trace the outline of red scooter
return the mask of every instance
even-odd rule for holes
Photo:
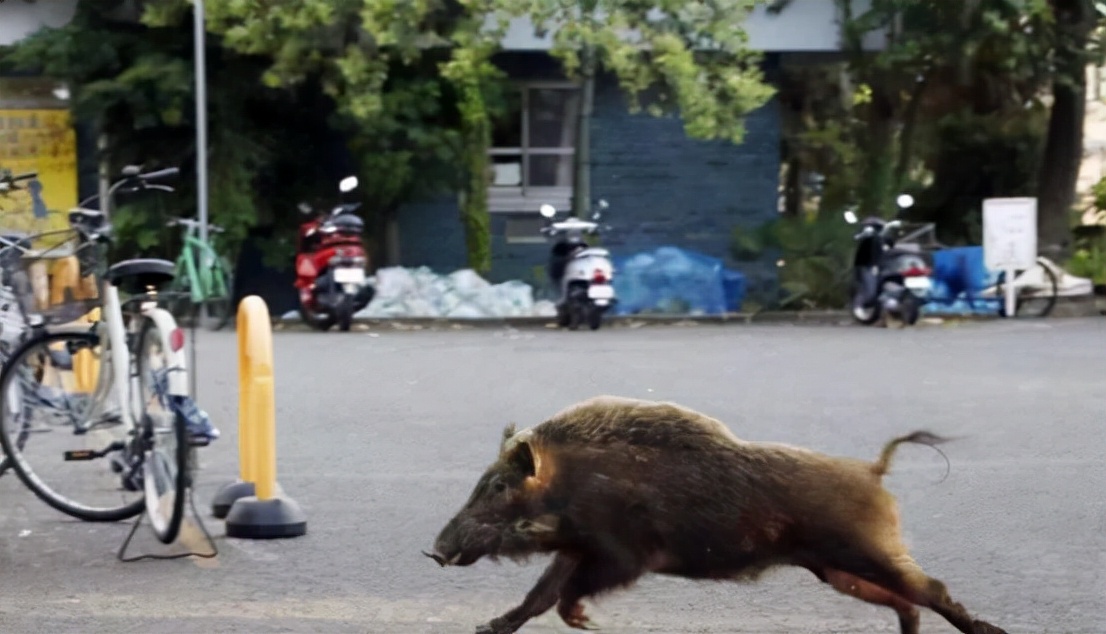
[[[375,289],[366,280],[367,255],[362,236],[364,229],[363,219],[352,213],[360,207],[360,203],[341,203],[326,213],[317,213],[306,203],[299,203],[301,213],[314,217],[300,225],[297,243],[295,285],[299,292],[300,314],[306,323],[317,330],[326,331],[336,324],[342,332],[350,329],[353,315],[367,306],[375,294]],[[359,182],[354,175],[341,180],[339,189],[344,194],[356,188]]]

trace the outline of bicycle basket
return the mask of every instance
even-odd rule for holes
[[[11,246],[0,250],[0,321],[5,325],[3,339],[8,339],[16,321],[21,320],[25,326],[40,324],[59,324],[77,321],[102,305],[98,281],[105,262],[103,245],[72,239],[44,249],[34,250]]]

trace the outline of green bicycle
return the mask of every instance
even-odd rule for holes
[[[182,250],[176,261],[176,272],[174,281],[167,294],[171,296],[170,311],[179,321],[187,317],[196,319],[202,306],[207,305],[208,325],[212,330],[220,330],[229,322],[233,314],[233,280],[230,266],[226,259],[219,255],[211,245],[201,239],[198,235],[200,224],[198,220],[180,217],[168,221],[166,226],[181,226],[185,228]],[[213,233],[222,233],[225,229],[209,223],[208,230]]]

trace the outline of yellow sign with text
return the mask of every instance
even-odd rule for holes
[[[33,234],[67,229],[67,212],[78,204],[76,136],[68,109],[0,109],[0,169],[9,170],[13,173],[38,172],[37,181],[23,181],[20,190],[0,195],[0,231]],[[34,247],[47,248],[56,245],[67,238],[64,233],[41,239]]]

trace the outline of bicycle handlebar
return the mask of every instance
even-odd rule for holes
[[[37,178],[38,174],[37,172],[28,172],[20,174],[14,174],[4,177],[0,177],[0,193],[21,189],[23,189],[17,186],[17,183],[30,180]]]
[[[179,225],[190,228],[198,228],[201,223],[197,220],[189,218],[177,217],[167,221],[166,226],[170,227]],[[217,233],[224,233],[225,229],[217,225],[210,223],[207,224],[208,230]]]
[[[179,168],[171,167],[155,171],[137,175],[136,178],[143,180],[154,180],[178,175],[180,171]]]

